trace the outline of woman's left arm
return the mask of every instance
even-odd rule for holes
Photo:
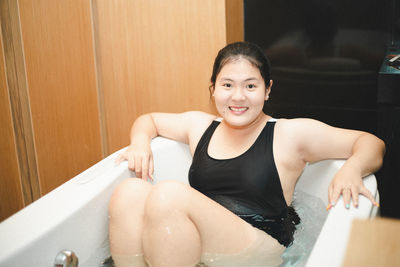
[[[370,191],[366,188],[362,182],[362,178],[379,170],[383,162],[383,157],[385,150],[385,146],[383,142],[372,134],[361,132],[359,136],[355,141],[352,146],[351,154],[342,167],[337,173],[331,183],[328,189],[329,199],[329,204],[328,209],[336,204],[341,194],[343,195],[344,204],[346,208],[350,208],[350,199],[352,199],[354,208],[358,206],[358,198],[359,194],[366,196],[374,205],[378,205]]]
[[[318,121],[307,119],[297,119],[293,121],[294,131],[298,133],[296,142],[302,158],[304,162],[313,162],[325,159],[347,159],[345,163],[332,180],[328,190],[329,205],[328,209],[336,204],[341,194],[343,195],[345,207],[350,208],[350,198],[356,208],[358,205],[358,196],[361,194],[369,198],[374,205],[379,205],[375,201],[370,191],[363,185],[362,178],[377,171],[382,166],[385,149],[385,145],[383,141],[371,134],[362,131],[350,130],[332,127]]]

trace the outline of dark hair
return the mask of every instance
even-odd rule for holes
[[[264,82],[267,89],[270,84],[270,63],[268,59],[260,47],[252,43],[248,42],[237,42],[229,44],[220,50],[214,62],[212,75],[211,78],[211,84],[209,88],[211,94],[213,92],[215,85],[217,76],[225,64],[234,60],[236,60],[242,57],[248,60],[252,64],[259,69],[261,75],[264,80]]]

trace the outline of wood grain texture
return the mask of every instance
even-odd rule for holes
[[[16,212],[24,206],[21,181],[20,179],[14,132],[8,91],[5,72],[5,64],[4,59],[2,35],[0,30],[0,126],[0,185],[0,222],[11,215]],[[0,22],[0,29],[1,27],[1,20]]]
[[[168,0],[123,0],[117,1],[97,0],[94,12],[95,20],[97,24],[95,28],[99,84],[104,95],[104,114],[106,123],[109,153],[129,144],[129,131],[133,122],[140,114],[157,111],[166,112],[181,112],[189,110],[213,111],[208,90],[213,61],[219,49],[226,44],[225,0]]]
[[[102,156],[105,157],[109,154],[107,124],[105,115],[104,100],[104,95],[103,90],[100,70],[100,66],[99,62],[101,58],[101,54],[99,49],[95,49],[97,48],[96,44],[99,44],[99,38],[98,34],[94,34],[98,31],[99,22],[98,24],[98,17],[96,16],[97,4],[97,0],[91,0],[91,10],[92,24],[93,34],[92,32],[93,40],[93,46],[95,54],[95,66],[97,87],[98,105],[98,111],[100,126],[101,143],[102,151]]]
[[[34,130],[38,168],[42,193],[46,193],[68,180],[97,162],[102,158],[95,71],[90,0],[80,1],[54,0],[20,0],[19,4],[21,28],[24,46],[24,51],[33,125]]]
[[[0,1],[0,14],[6,72],[6,76],[10,100],[12,119],[18,159],[20,176],[22,187],[24,204],[26,205],[39,198],[41,194],[38,174],[34,140],[31,118],[29,94],[26,79],[25,65],[23,51],[23,42],[21,38],[18,4],[18,1],[8,0]]]
[[[226,0],[226,39],[228,44],[239,41],[244,41],[244,11],[243,0]]]
[[[342,267],[348,267],[360,266],[367,267],[387,267],[400,266],[400,220],[388,219],[378,218],[380,219],[366,220],[357,219],[353,221],[345,256]]]

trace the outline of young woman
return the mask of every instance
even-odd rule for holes
[[[314,162],[326,159],[340,158],[348,159],[333,179],[328,190],[330,206],[334,206],[341,194],[348,209],[351,201],[357,207],[359,194],[366,196],[376,205],[373,196],[363,185],[362,178],[381,167],[385,146],[381,140],[365,132],[335,128],[312,119],[283,119],[275,120],[262,112],[264,101],[268,100],[272,85],[269,62],[259,47],[251,43],[239,42],[228,45],[220,51],[215,60],[210,88],[219,116],[196,111],[178,114],[152,113],[141,116],[134,122],[131,132],[131,143],[128,149],[120,156],[120,160],[128,160],[129,167],[139,178],[127,179],[116,188],[110,203],[110,242],[112,255],[117,266],[194,266],[200,263],[210,266],[278,266],[281,262],[281,252],[291,243],[298,218],[294,210],[290,206],[296,182],[307,162]],[[150,146],[151,139],[159,135],[188,144],[194,158],[189,173],[190,186],[174,181],[166,181],[153,185],[146,180],[152,178],[153,168],[152,152]]]

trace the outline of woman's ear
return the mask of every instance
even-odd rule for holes
[[[266,90],[265,100],[268,100],[269,98],[269,94],[270,94],[273,83],[273,80],[270,80],[270,84]]]
[[[210,84],[209,89],[210,94],[210,98],[213,98],[214,96],[215,91],[215,87],[214,84]]]

